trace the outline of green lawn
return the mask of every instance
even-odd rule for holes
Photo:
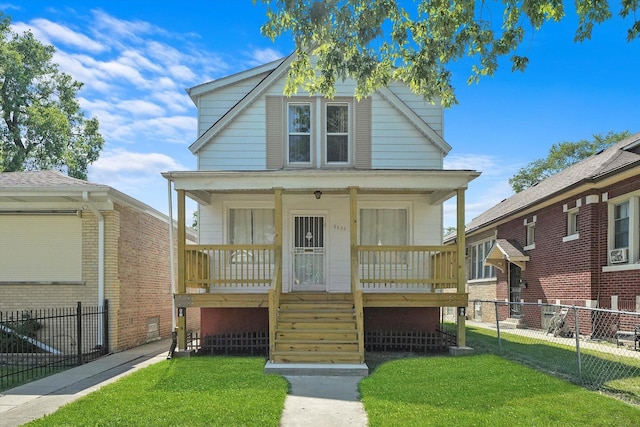
[[[385,363],[360,383],[360,393],[372,427],[381,426],[617,426],[638,426],[640,422],[640,409],[625,403],[536,371],[532,369],[490,354],[480,354],[466,357],[430,357],[399,360]]]
[[[265,375],[263,371],[265,360],[261,358],[223,357],[196,357],[163,361],[133,373],[120,380],[60,409],[55,413],[27,425],[34,426],[223,426],[278,426],[288,388],[287,380],[277,375]]]
[[[488,353],[492,344],[490,337],[470,332],[469,336],[479,348],[474,355],[458,357],[439,356],[407,358],[384,363],[359,384],[361,395],[372,426],[535,426],[640,426],[640,408],[556,378],[509,360]],[[136,372],[81,399],[62,408],[53,414],[28,425],[35,426],[87,425],[92,426],[278,426],[288,388],[287,381],[280,376],[263,374],[265,359],[244,357],[195,357],[191,358],[166,360]]]

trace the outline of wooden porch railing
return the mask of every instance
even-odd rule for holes
[[[276,266],[271,287],[268,292],[269,298],[269,360],[273,362],[273,356],[275,351],[276,335],[277,320],[280,296],[282,292],[282,284],[281,277],[278,266]]]
[[[185,284],[187,288],[205,288],[210,292],[223,291],[256,290],[265,292],[272,287],[272,283],[275,276],[275,245],[186,245],[185,250]]]
[[[458,283],[457,270],[457,247],[453,246],[357,246],[359,279],[363,292],[374,292],[397,291],[404,292],[408,291],[431,292],[437,289],[456,288]]]

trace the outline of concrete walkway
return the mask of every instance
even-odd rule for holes
[[[0,393],[0,427],[16,427],[54,412],[62,406],[103,387],[134,371],[166,359],[170,345],[170,340],[162,340],[117,353],[111,354],[91,362]],[[285,406],[281,423],[282,427],[307,426],[358,427],[367,425],[367,417],[358,395],[357,386],[362,376],[285,376],[291,385],[291,391],[285,401]]]
[[[280,427],[313,427],[317,426],[328,427],[367,427],[368,419],[362,403],[359,401],[358,384],[363,377],[359,376],[285,376],[291,385],[291,392],[286,398]]]

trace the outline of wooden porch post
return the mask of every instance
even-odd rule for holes
[[[275,266],[274,270],[275,278],[275,285],[269,291],[269,359],[272,363],[274,360],[275,347],[277,324],[277,315],[279,307],[279,302],[282,291],[282,211],[282,188],[274,188],[274,200],[275,232],[274,240],[275,248]]]
[[[351,257],[350,261],[351,267],[351,289],[354,299],[354,308],[356,319],[356,323],[358,338],[358,348],[360,363],[364,363],[364,331],[363,308],[363,303],[362,290],[359,285],[358,268],[358,254],[357,247],[358,223],[358,208],[357,203],[358,187],[349,187],[350,197],[350,239]]]
[[[185,271],[185,257],[186,235],[185,212],[185,190],[177,190],[178,195],[177,200],[177,211],[178,215],[177,222],[178,272],[178,285],[177,294],[186,294]],[[177,307],[177,312],[173,315],[177,315],[176,328],[179,350],[186,350],[186,307]]]
[[[283,188],[274,188],[275,206],[274,205],[275,224],[275,237],[274,242],[276,246],[275,258],[276,268],[280,275],[277,282],[278,286],[278,294],[282,291],[282,242],[283,217],[282,219],[283,211],[283,204],[282,200]]]
[[[465,293],[466,289],[465,248],[465,188],[458,188],[457,191],[457,250],[457,274],[457,293]],[[458,341],[458,347],[466,347],[466,320],[465,313],[460,313],[460,307],[457,307],[458,325],[457,329]],[[466,303],[464,309],[466,312]]]

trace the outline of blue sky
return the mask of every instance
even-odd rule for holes
[[[196,139],[196,109],[185,92],[187,88],[262,64],[289,54],[294,49],[291,40],[284,37],[273,42],[259,34],[259,27],[265,21],[264,8],[250,0],[218,1],[109,0],[9,1],[0,0],[0,10],[11,17],[14,32],[30,29],[39,40],[56,47],[55,60],[62,70],[85,84],[78,97],[87,116],[97,116],[106,142],[100,159],[89,168],[89,181],[111,186],[164,212],[168,211],[166,182],[159,174],[165,170],[195,170],[195,158],[187,148]],[[467,195],[467,221],[512,194],[507,181],[518,169],[536,158],[544,157],[553,143],[591,138],[593,134],[627,130],[637,133],[640,129],[640,41],[626,42],[626,30],[632,21],[616,18],[594,29],[592,40],[579,44],[572,42],[577,20],[571,15],[572,1],[567,6],[568,17],[559,24],[547,24],[541,31],[527,36],[520,52],[530,58],[526,73],[512,73],[506,62],[493,78],[486,78],[476,85],[466,85],[470,63],[464,60],[454,64],[454,85],[460,104],[445,111],[445,139],[453,148],[445,160],[446,168],[480,170],[483,175],[471,183]],[[445,225],[455,225],[455,206],[450,202],[445,205]]]

